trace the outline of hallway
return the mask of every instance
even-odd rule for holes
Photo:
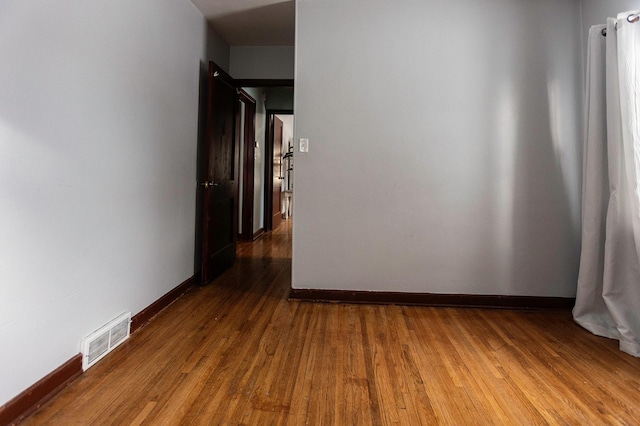
[[[192,289],[23,423],[28,425],[95,424],[131,425],[146,424],[244,424],[251,425],[290,424],[365,425],[380,424],[531,424],[550,423],[591,424],[632,423],[640,417],[640,361],[618,351],[615,342],[593,336],[574,324],[568,311],[549,312],[326,304],[288,301],[291,267],[291,220],[253,243],[239,243],[237,264],[210,285]]]

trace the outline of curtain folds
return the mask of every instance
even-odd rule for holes
[[[639,12],[635,11],[618,14],[617,19],[609,18],[606,26],[595,26],[590,29],[588,54],[585,140],[583,157],[582,248],[576,299],[573,315],[576,322],[594,334],[619,340],[621,351],[640,357],[640,183],[638,179],[640,175],[640,23],[632,23],[627,18]]]

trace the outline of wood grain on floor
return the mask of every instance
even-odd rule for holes
[[[53,424],[173,425],[178,424],[312,425],[529,424],[637,424],[640,414],[640,360],[618,351],[617,342],[593,336],[574,324],[569,311],[548,312],[306,303],[287,301],[291,270],[291,220],[254,243],[239,244],[237,265],[209,285],[191,290],[29,418],[25,425]]]

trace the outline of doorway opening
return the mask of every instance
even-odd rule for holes
[[[245,113],[240,109],[240,127],[245,130],[245,134],[241,134],[240,159],[240,203],[238,215],[239,225],[238,238],[243,241],[252,241],[273,230],[284,220],[291,218],[293,209],[293,86],[274,87],[270,86],[255,87],[243,86],[241,91],[255,101],[253,110],[245,108]],[[278,128],[278,138],[274,138],[274,134],[276,119],[283,125]],[[281,141],[274,150],[274,140]]]
[[[279,133],[281,142],[278,149],[274,150],[269,116],[274,112],[293,115],[293,81],[279,82],[288,86],[275,86],[271,81],[251,82],[235,80],[216,64],[210,61],[207,73],[203,63],[201,74],[201,89],[198,155],[198,187],[196,203],[196,255],[195,268],[201,285],[212,281],[235,262],[237,240],[254,241],[266,232],[274,229],[272,211],[277,210],[279,220],[284,213],[286,219],[292,215],[291,196],[283,194],[288,190],[292,195],[293,179],[293,130],[292,117],[272,118],[283,123]],[[273,198],[273,186],[274,176],[279,184],[275,204]],[[261,86],[251,86],[260,82]]]
[[[293,193],[294,143],[293,129],[294,125],[293,110],[267,110],[267,133],[265,137],[267,141],[265,157],[268,161],[265,168],[265,182],[272,182],[265,192],[265,231],[271,231],[281,226],[283,220],[288,220],[292,219]]]

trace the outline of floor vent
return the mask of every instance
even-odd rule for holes
[[[83,339],[82,343],[83,365],[83,371],[89,368],[129,337],[130,333],[131,313],[129,312],[121,315]]]

